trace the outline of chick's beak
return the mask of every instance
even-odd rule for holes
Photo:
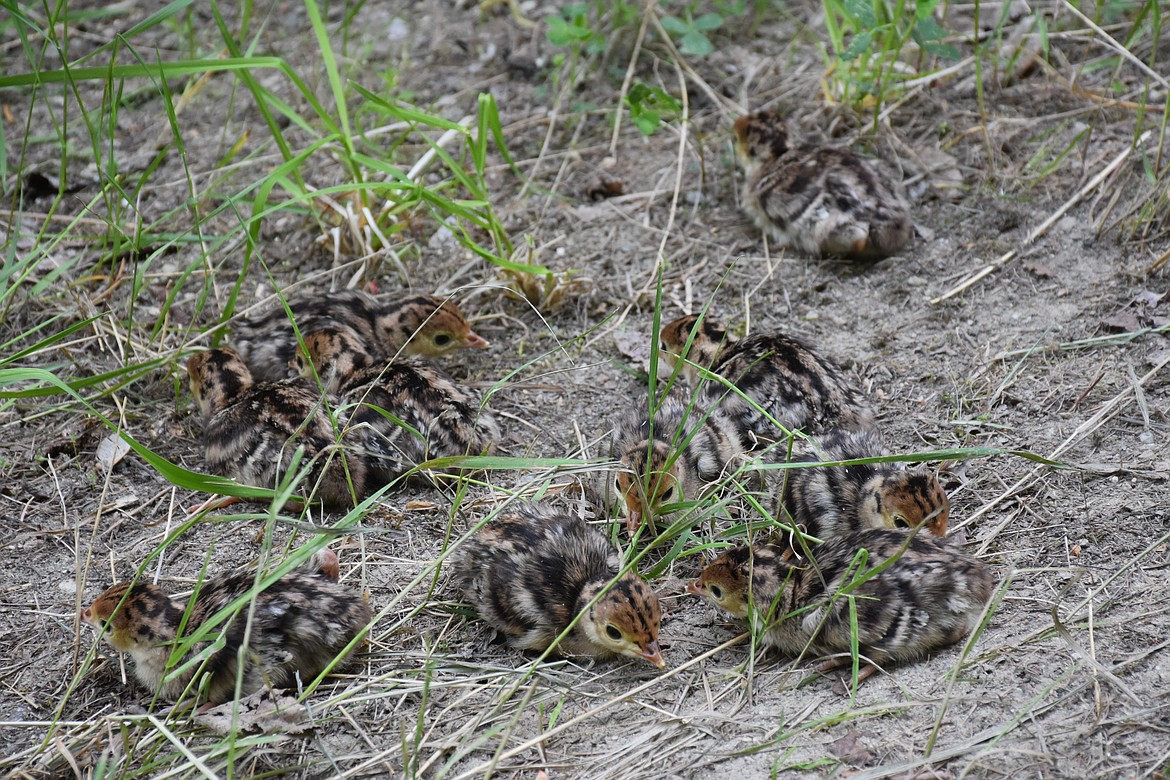
[[[642,522],[641,511],[637,509],[631,508],[628,510],[627,527],[628,536],[632,538],[640,527]]]
[[[691,594],[699,597],[703,596],[701,580],[697,579],[687,585],[686,591]]]
[[[478,334],[473,331],[469,331],[465,337],[463,346],[466,348],[472,348],[485,349],[490,346],[490,342]]]
[[[639,653],[640,657],[646,660],[660,669],[666,668],[666,662],[663,656],[657,641],[655,640],[641,647]]]

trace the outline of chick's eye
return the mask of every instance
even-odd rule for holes
[[[670,501],[674,493],[674,486],[672,485],[660,494],[660,499],[663,501]]]
[[[434,337],[434,342],[436,346],[442,347],[446,346],[451,342],[452,338],[449,334],[439,334]]]
[[[906,518],[903,515],[899,514],[895,515],[893,519],[895,528],[909,528],[910,525]]]
[[[617,641],[623,638],[620,630],[615,626],[609,623],[606,627],[606,633],[610,639]]]
[[[712,596],[716,599],[722,599],[723,594],[721,588],[717,585],[710,585],[709,590]]]

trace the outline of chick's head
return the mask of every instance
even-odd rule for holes
[[[253,384],[251,372],[239,354],[229,348],[221,348],[191,355],[187,364],[190,390],[202,414],[207,419],[231,403]]]
[[[874,527],[903,528],[916,528],[922,526],[931,533],[941,537],[946,535],[949,518],[949,502],[946,494],[934,473],[922,470],[901,471],[886,477],[881,481],[872,501],[867,503],[876,515],[869,523]]]
[[[742,164],[749,168],[752,163],[757,164],[781,157],[790,147],[790,139],[786,123],[780,114],[774,111],[761,111],[743,116],[736,120],[734,127],[736,138],[736,153]]]
[[[181,611],[161,589],[152,584],[121,582],[109,588],[81,613],[81,622],[95,626],[105,637],[112,647],[121,652],[147,649],[174,636],[177,626],[173,619],[176,613],[181,617]]]
[[[290,364],[300,375],[311,380],[317,376],[328,390],[335,391],[343,379],[360,370],[371,367],[375,364],[374,358],[358,336],[349,330],[341,329],[323,329],[303,335],[303,345],[298,344],[295,355]]]
[[[688,587],[689,592],[706,600],[715,606],[739,618],[747,618],[750,610],[748,597],[750,584],[751,558],[751,547],[739,546],[722,554],[704,568],[700,575]]]
[[[726,329],[712,318],[705,318],[700,323],[697,315],[689,315],[677,319],[664,326],[660,333],[660,347],[662,356],[672,368],[676,368],[688,381],[695,381],[696,369],[685,361],[705,367],[710,367],[726,339]],[[687,349],[688,339],[691,343]],[[677,365],[682,360],[682,366]]]
[[[659,668],[664,668],[666,663],[658,643],[658,635],[661,615],[658,597],[645,581],[631,572],[624,576],[599,598],[581,619],[582,630],[591,642],[612,653],[645,660]]]
[[[395,339],[401,340],[400,331],[405,331],[407,339],[402,350],[403,354],[436,357],[461,348],[488,348],[489,342],[472,330],[462,312],[454,302],[431,296],[420,296],[398,310],[390,320],[380,319],[378,325],[380,330],[391,330],[389,334],[381,334],[390,344]]]
[[[645,516],[649,516],[652,524],[654,515],[664,505],[685,500],[681,457],[671,457],[670,447],[663,441],[645,441],[627,450],[621,459],[623,470],[618,472],[616,480],[619,494],[623,497],[627,511],[627,529],[631,536],[638,530]]]

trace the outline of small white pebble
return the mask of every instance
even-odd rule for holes
[[[399,40],[408,37],[409,33],[409,28],[403,19],[399,17],[395,17],[391,22],[386,31],[386,37],[392,40]]]
[[[58,588],[63,592],[69,594],[75,594],[77,591],[76,581],[71,578],[60,581],[58,584]]]

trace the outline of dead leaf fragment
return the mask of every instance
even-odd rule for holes
[[[843,762],[852,766],[862,766],[869,761],[872,755],[866,746],[861,742],[859,733],[854,729],[850,728],[844,736],[830,743],[826,746],[829,752]]]
[[[1101,320],[1102,326],[1111,331],[1120,332],[1131,332],[1139,330],[1141,327],[1139,320],[1132,312],[1126,311],[1122,311]]]
[[[614,334],[614,342],[619,352],[624,356],[638,363],[648,360],[650,352],[650,346],[644,332],[622,330]]]
[[[119,434],[110,434],[99,442],[96,453],[96,458],[98,463],[107,474],[118,464],[130,450],[130,446]]]
[[[296,736],[307,736],[313,731],[313,724],[307,720],[307,710],[295,697],[273,692],[265,689],[254,693],[236,702],[228,702],[195,715],[194,722],[217,734],[281,733]]]
[[[1028,261],[1023,264],[1024,269],[1040,278],[1052,278],[1054,275],[1053,271],[1047,266],[1041,263],[1033,261]]]
[[[619,178],[599,172],[588,181],[584,189],[585,194],[589,199],[595,201],[624,194],[624,182]]]

